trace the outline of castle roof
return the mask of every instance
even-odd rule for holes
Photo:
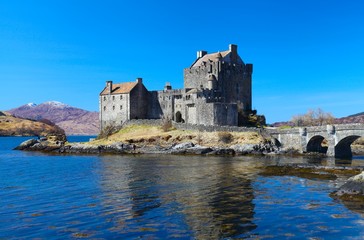
[[[112,89],[111,94],[119,94],[130,93],[133,88],[139,83],[136,82],[127,82],[123,83],[117,84],[112,84]],[[107,87],[105,87],[103,91],[102,91],[100,95],[108,95],[109,93]]]
[[[199,89],[194,88],[186,92],[188,94],[195,94],[200,92],[202,91],[197,90]]]
[[[231,57],[231,50],[225,50],[227,51],[218,52],[207,54],[199,58],[193,63],[191,67],[195,67],[202,66],[204,63],[221,61],[225,62],[230,63],[232,62]],[[237,63],[242,64],[243,64],[243,62],[242,60],[238,55],[237,59]]]

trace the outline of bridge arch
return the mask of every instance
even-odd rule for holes
[[[276,138],[272,137],[271,140],[272,143],[276,146],[280,148],[282,145],[282,143]]]
[[[362,136],[354,135],[350,135],[340,140],[335,146],[335,157],[338,158],[352,158],[352,154],[351,145],[354,141],[361,137]]]
[[[323,136],[319,135],[314,135],[316,136],[310,137],[312,138],[308,141],[306,151],[309,152],[314,152],[326,154],[328,149],[327,142],[325,138]]]

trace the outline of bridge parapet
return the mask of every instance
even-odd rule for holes
[[[364,130],[364,124],[357,123],[355,124],[341,124],[335,125],[337,131],[346,130]]]
[[[363,124],[357,123],[359,124],[346,124],[328,125],[320,126],[300,127],[296,127],[284,129],[274,128],[270,128],[266,129],[267,132],[271,134],[296,134],[300,133],[301,129],[307,129],[305,130],[309,133],[318,132],[323,132],[328,131],[332,132],[334,129],[335,133],[336,131],[353,130],[364,130],[364,124]]]
[[[347,157],[351,157],[351,151],[350,144],[356,139],[360,137],[364,137],[364,124],[339,124],[337,125],[332,125],[320,126],[283,129],[266,129],[271,136],[279,141],[282,147],[287,148],[293,148],[298,150],[303,153],[307,151],[317,151],[322,153],[326,152],[327,156]],[[326,148],[322,143],[325,138],[326,140]]]

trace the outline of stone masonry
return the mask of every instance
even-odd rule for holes
[[[303,153],[312,152],[324,153],[329,156],[340,158],[352,158],[352,153],[350,145],[357,139],[364,136],[364,124],[342,124],[340,125],[333,125],[310,127],[286,129],[267,129],[268,133],[284,148],[288,148],[295,149]]]
[[[237,45],[230,44],[228,50],[209,54],[205,51],[198,51],[196,59],[189,68],[184,69],[184,88],[180,89],[173,89],[168,82],[162,91],[148,91],[145,87],[141,78],[139,78],[134,82],[130,82],[115,84],[111,81],[106,81],[106,86],[100,94],[99,98],[100,118],[101,130],[108,126],[118,126],[132,119],[159,119],[163,116],[168,118],[178,123],[183,123],[210,126],[241,126],[240,120],[243,115],[252,111],[252,74],[253,68],[252,64],[245,64],[237,53]]]

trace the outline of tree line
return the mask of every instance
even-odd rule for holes
[[[333,124],[335,119],[333,115],[332,114],[328,112],[324,112],[321,108],[316,108],[318,109],[310,109],[304,114],[296,115],[292,116],[291,122],[292,122],[294,126],[320,126],[324,125]]]

